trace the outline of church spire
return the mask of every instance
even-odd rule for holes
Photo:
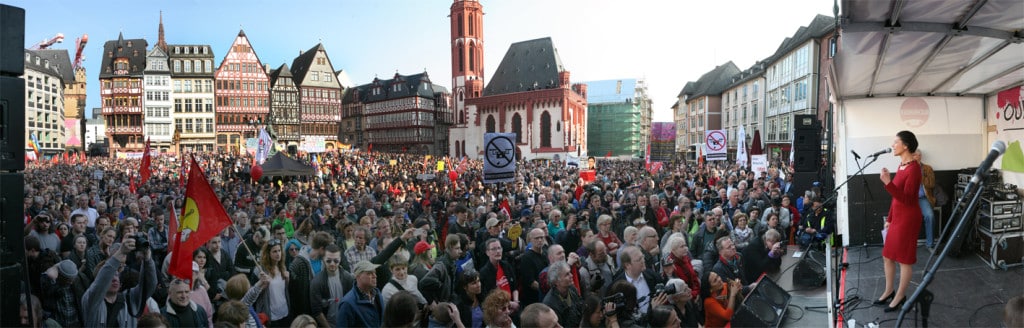
[[[156,46],[160,47],[165,53],[167,49],[167,43],[166,45],[165,39],[164,28],[162,20],[162,11],[160,11],[159,25],[158,32],[158,40]]]

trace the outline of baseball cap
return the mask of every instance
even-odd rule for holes
[[[487,220],[486,224],[486,228],[488,228],[488,229],[499,224],[499,220],[496,218],[491,218]]]
[[[364,260],[360,261],[354,266],[353,271],[354,275],[358,275],[364,272],[374,272],[381,265],[371,263],[371,262]]]
[[[414,249],[414,254],[419,255],[434,248],[434,246],[424,241],[420,241],[415,244]]]

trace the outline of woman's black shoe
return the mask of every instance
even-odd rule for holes
[[[894,312],[900,310],[901,308],[904,304],[906,300],[906,297],[905,297],[894,307],[887,307],[884,311],[885,313]]]
[[[880,300],[876,300],[873,304],[876,305],[885,305],[889,303],[890,303],[895,294],[895,290],[887,296]]]

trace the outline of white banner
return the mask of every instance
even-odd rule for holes
[[[516,136],[515,133],[486,133],[484,137],[484,143],[485,147],[484,158],[483,183],[511,182],[515,180],[516,162],[516,154],[517,148],[514,141]]]
[[[257,147],[255,157],[259,164],[263,164],[266,159],[269,155],[273,142],[270,137],[265,128],[261,128],[259,134]]]
[[[751,155],[751,169],[755,174],[755,179],[757,179],[764,175],[767,170],[768,166],[767,154],[761,154],[759,155]]]
[[[745,133],[744,127],[740,126],[738,131],[737,142],[737,154],[736,161],[740,168],[748,168],[747,157],[747,151],[745,143],[746,138]]]
[[[727,160],[727,149],[728,139],[725,130],[706,130],[705,135],[706,161],[714,161]]]

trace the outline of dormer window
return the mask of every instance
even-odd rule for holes
[[[175,54],[180,54],[180,47],[175,47],[174,50]]]

